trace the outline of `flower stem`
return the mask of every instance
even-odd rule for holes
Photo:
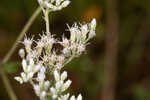
[[[4,64],[8,63],[7,62],[10,58],[14,52],[17,47],[18,41],[21,41],[24,35],[28,30],[34,21],[41,11],[41,9],[39,6],[30,18],[28,22],[26,24],[22,30],[20,34],[16,40],[12,47],[8,52],[2,61],[0,65],[1,66]],[[2,80],[5,86],[9,96],[11,100],[17,100],[17,98],[13,90],[8,78],[7,77],[7,76],[2,67],[0,68],[0,72],[2,79]]]
[[[46,34],[50,34],[51,35],[50,31],[49,22],[49,11],[47,9],[44,14],[45,16],[46,28]]]
[[[2,68],[1,67],[0,72],[1,76],[5,87],[6,88],[9,95],[11,99],[12,100],[17,100],[17,98],[11,86],[9,79],[8,79],[6,74]]]

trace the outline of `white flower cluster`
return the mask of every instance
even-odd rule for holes
[[[29,60],[29,64],[26,63],[28,62],[24,59],[23,58],[22,63],[23,71],[25,71],[21,73],[21,77],[16,77],[14,78],[22,84],[23,82],[27,82],[31,79],[32,79],[34,74],[38,71],[39,71],[39,70],[41,66],[39,65],[35,65],[33,59],[31,59]],[[23,51],[23,53],[24,53],[24,52]]]
[[[96,19],[93,19],[90,23],[86,24],[79,24],[79,26],[76,22],[72,27],[68,26],[70,34],[70,38],[63,37],[62,40],[58,40],[53,37],[50,33],[48,29],[49,27],[47,21],[48,23],[48,18],[47,11],[54,11],[62,9],[62,8],[67,6],[70,2],[69,0],[38,0],[42,8],[42,9],[46,9],[43,12],[46,18],[46,27],[48,31],[40,36],[40,39],[36,40],[25,37],[23,42],[22,43],[24,44],[25,48],[19,50],[19,54],[22,59],[22,65],[23,71],[20,76],[14,78],[22,84],[23,83],[30,82],[37,96],[42,100],[47,100],[47,98],[51,98],[53,100],[82,100],[82,96],[79,93],[78,97],[72,96],[71,97],[69,93],[65,94],[66,90],[70,87],[71,83],[71,80],[67,80],[67,72],[65,71],[61,73],[61,69],[74,58],[80,56],[85,50],[88,41],[96,35],[95,33],[96,25]],[[59,44],[63,46],[63,49],[59,50],[60,51],[58,54],[58,48],[55,48],[54,44]]]
[[[40,5],[43,9],[48,9],[50,11],[57,11],[62,9],[66,7],[70,4],[70,1],[68,0],[38,0],[38,1]]]
[[[81,54],[85,51],[86,44],[89,39],[93,38],[96,34],[95,35],[96,23],[96,19],[94,19],[90,22],[92,23],[86,24],[84,24],[79,26],[75,23],[72,27],[67,26],[69,27],[70,35],[71,35],[69,41],[67,38],[63,38],[63,41],[60,43],[64,46],[63,53],[66,57],[69,57],[73,55],[76,57],[80,55]]]

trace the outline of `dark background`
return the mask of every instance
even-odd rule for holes
[[[96,0],[71,0],[71,4],[66,8],[60,11],[51,13],[50,16],[50,26],[52,33],[59,36],[66,32],[67,27],[66,24],[72,25],[75,22],[90,22],[92,18],[96,18],[97,22],[96,37],[91,40],[89,44],[85,53],[81,57],[77,58],[70,63],[65,67],[69,74],[69,78],[73,81],[70,91],[75,94],[82,93],[85,100],[150,100],[150,0]],[[32,14],[38,6],[37,0],[0,0],[0,60],[2,60],[5,55],[11,47],[21,30]],[[38,100],[29,84],[25,84],[21,85],[12,78],[19,74],[21,70],[20,60],[16,49],[16,51],[9,61],[8,66],[5,66],[5,70],[8,74],[10,80],[14,90],[19,100]],[[45,30],[45,25],[41,15],[39,15],[34,23],[26,34],[30,37],[32,35],[36,36],[40,33]],[[0,100],[10,100],[1,79],[0,84]],[[105,92],[102,92],[110,85],[105,85],[106,79],[105,78],[109,80],[114,79],[114,84]],[[103,96],[109,96],[109,89],[114,93],[115,99],[102,99]],[[116,40],[117,38],[117,45],[113,46],[112,45],[112,49],[108,49],[111,44]],[[115,63],[112,64],[113,58]],[[106,77],[108,75],[110,74],[111,77]],[[19,48],[23,45],[19,44]],[[109,41],[108,37],[112,38]],[[115,65],[110,68],[111,65]]]

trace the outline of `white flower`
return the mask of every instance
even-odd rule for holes
[[[86,24],[84,25],[82,25],[81,28],[82,34],[86,35],[87,34],[89,30],[88,29],[88,25]]]
[[[40,5],[43,1],[44,0],[38,0],[38,1]]]
[[[61,2],[61,0],[56,0],[56,6],[59,6]]]
[[[74,42],[76,38],[77,30],[78,30],[77,27],[72,27],[71,29],[70,27],[70,32],[71,36],[70,40],[73,42]]]
[[[33,39],[28,39],[26,36],[23,42],[23,43],[25,46],[26,51],[29,53],[31,50],[31,46],[33,42]]]
[[[90,30],[89,35],[88,39],[89,37],[89,39],[93,38],[96,34],[94,30]]]
[[[68,6],[70,3],[70,2],[71,1],[67,0],[63,2],[61,6],[64,8]]]
[[[18,83],[19,81],[21,85],[23,82],[22,78],[20,77],[15,77],[14,79],[18,81]]]
[[[96,28],[96,19],[94,18],[91,22],[90,24],[91,30],[95,30]]]
[[[49,88],[50,84],[50,82],[48,81],[46,81],[45,80],[44,85],[46,89]]]
[[[77,98],[77,100],[82,100],[82,95],[80,93]]]
[[[37,48],[43,48],[44,46],[44,45],[43,41],[38,41],[37,44]]]
[[[60,79],[60,76],[58,72],[58,71],[55,70],[54,73],[54,77],[57,83]]]
[[[85,45],[81,45],[83,44],[79,45],[78,44],[78,49],[79,53],[83,53],[81,52],[85,51]]]
[[[40,70],[41,73],[45,73],[46,70],[44,66],[42,66]]]
[[[53,95],[56,94],[56,90],[53,86],[52,88],[51,86],[50,91]]]
[[[27,75],[27,78],[28,80],[32,78],[34,74],[33,72],[29,72]]]
[[[33,85],[33,88],[37,95],[41,94],[40,93],[40,86],[38,85]]]
[[[72,96],[71,96],[70,100],[76,100],[74,95]]]
[[[32,66],[30,65],[28,65],[27,70],[28,73],[32,71]]]
[[[24,58],[25,54],[25,53],[24,49],[20,49],[19,52],[20,57],[23,58]]]
[[[64,52],[62,53],[66,55],[64,56],[69,56],[70,54],[70,49],[68,48],[64,48],[62,52]]]
[[[62,88],[63,82],[62,81],[58,81],[57,83],[56,81],[56,89],[59,90],[60,90],[61,86]]]
[[[63,80],[64,81],[67,77],[67,72],[65,70],[61,75],[61,80]]]
[[[53,0],[47,1],[49,0],[42,1],[44,0],[38,0],[39,4],[43,7],[42,8],[48,9],[50,11],[57,11],[62,9],[63,8],[67,7],[70,3],[70,1],[68,0]]]
[[[40,98],[43,99],[46,97],[46,92],[44,91],[42,91],[40,95]]]
[[[34,72],[40,71],[39,70],[41,67],[41,65],[39,64],[37,65],[35,65]]]
[[[22,66],[24,71],[26,72],[27,70],[27,63],[25,59],[23,59],[22,62]]]
[[[63,38],[63,40],[64,41],[60,42],[65,48],[70,46],[68,45],[70,44],[68,39],[67,38]]]
[[[23,72],[22,71],[21,76],[24,82],[27,82],[28,80],[27,75]]]
[[[52,97],[53,99],[54,100],[58,97],[55,93]]]
[[[71,80],[67,80],[63,85],[62,87],[62,91],[66,91],[64,90],[68,89],[72,82]]]
[[[59,100],[68,100],[70,94],[68,92],[66,95],[62,95],[62,96],[57,99]]]
[[[37,81],[42,82],[44,81],[45,77],[45,73],[39,72],[38,73]]]
[[[24,45],[27,46],[31,46],[33,42],[33,39],[30,39],[26,37],[25,38],[23,42]]]

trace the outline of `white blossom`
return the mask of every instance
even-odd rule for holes
[[[19,81],[21,85],[23,82],[22,78],[20,77],[15,77],[14,79],[18,81],[18,83]]]
[[[42,91],[40,95],[40,98],[43,99],[46,97],[46,92],[44,91]]]
[[[56,81],[56,89],[59,90],[60,90],[63,84],[63,82],[62,81],[58,81],[57,83]]]
[[[96,28],[96,19],[92,19],[91,23],[83,24],[78,24],[76,23],[71,26],[72,27],[68,26],[70,34],[70,38],[67,38],[63,36],[62,39],[56,39],[53,35],[45,33],[47,34],[42,34],[39,39],[35,40],[33,38],[29,38],[25,37],[22,43],[24,44],[25,48],[26,49],[21,49],[19,50],[19,54],[22,59],[22,64],[23,72],[21,72],[20,76],[15,77],[14,79],[18,81],[21,84],[28,82],[31,83],[36,94],[41,100],[45,100],[48,96],[53,100],[82,100],[82,96],[80,93],[77,97],[77,99],[74,95],[70,97],[69,98],[70,94],[69,93],[65,94],[67,89],[69,88],[72,82],[71,80],[67,79],[67,72],[65,71],[62,72],[62,68],[74,58],[79,56],[85,51],[87,43],[88,43],[89,39],[93,38],[96,34],[95,32]],[[57,11],[62,9],[66,7],[70,4],[70,0],[38,0],[44,14],[45,21],[47,21],[46,17],[50,17],[49,16],[45,17],[47,14],[47,12]],[[61,45],[60,49],[55,47],[55,43],[57,46],[57,44]]]
[[[22,62],[22,66],[24,71],[26,72],[27,70],[27,63],[25,59],[23,59]]]
[[[82,100],[82,95],[80,93],[77,98],[77,100]]]
[[[34,85],[33,88],[37,95],[41,94],[40,93],[40,86],[38,85]]]
[[[50,85],[50,82],[49,81],[45,81],[44,84],[45,88],[48,89]]]
[[[67,0],[63,2],[61,6],[62,6],[62,8],[68,7],[67,6],[71,3],[69,2],[71,1]]]
[[[66,91],[64,90],[68,89],[72,82],[71,80],[67,80],[63,85],[62,87],[62,91]]]
[[[71,96],[70,100],[76,100],[74,95],[72,96]]]
[[[67,77],[67,72],[65,70],[61,75],[61,80],[63,80],[64,81]]]
[[[60,76],[58,72],[58,71],[55,70],[54,73],[54,77],[57,83],[60,79]]]
[[[24,49],[20,49],[19,52],[20,57],[23,58],[25,57],[25,53]]]
[[[91,21],[90,26],[91,30],[95,30],[96,26],[96,19],[95,18]]]

